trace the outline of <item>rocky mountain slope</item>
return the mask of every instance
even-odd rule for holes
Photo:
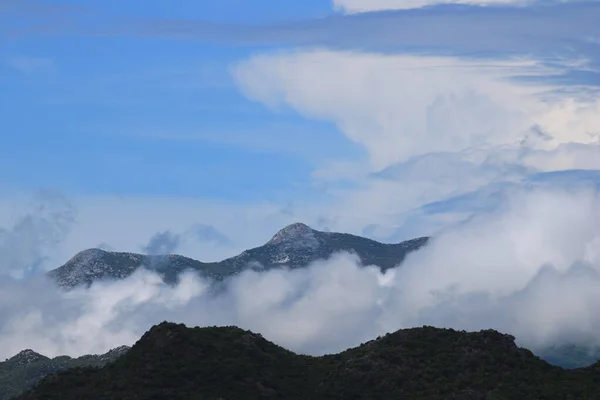
[[[420,238],[396,244],[385,244],[361,237],[348,234],[317,231],[301,223],[297,223],[288,226],[281,230],[265,245],[245,251],[234,257],[219,262],[205,263],[177,255],[150,256],[141,254],[109,252],[98,249],[86,250],[76,255],[64,265],[47,273],[49,277],[63,288],[72,288],[79,285],[89,285],[95,281],[105,279],[121,279],[130,275],[139,268],[146,268],[158,272],[167,283],[175,282],[180,273],[188,269],[196,271],[203,276],[219,280],[238,273],[247,268],[271,269],[286,266],[293,268],[301,268],[317,260],[327,258],[337,252],[346,251],[357,254],[364,265],[377,265],[383,270],[395,267],[402,262],[407,254],[424,246],[429,238]]]
[[[499,400],[526,399],[600,399],[600,363],[584,369],[566,370],[552,366],[536,357],[529,351],[516,346],[513,337],[489,330],[471,333],[429,327],[401,330],[337,354],[319,357],[297,355],[268,341],[261,336],[235,327],[191,328],[166,322],[152,328],[124,355],[116,361],[100,369],[90,368],[74,369],[47,377],[36,387],[20,396],[18,400],[123,399],[387,399],[432,399]]]
[[[56,357],[52,359],[39,354],[30,349],[24,350],[13,357],[8,359],[4,362],[0,362],[0,400],[8,400],[20,394],[35,385],[45,376],[70,368],[86,366],[93,366],[100,367],[115,360],[130,349],[126,346],[122,346],[101,355],[87,355],[76,358],[65,356]]]

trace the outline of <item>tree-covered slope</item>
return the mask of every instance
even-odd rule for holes
[[[75,358],[64,356],[49,358],[39,354],[29,349],[22,351],[4,362],[0,362],[0,400],[8,400],[20,394],[34,385],[47,375],[71,368],[85,366],[95,366],[99,367],[115,360],[130,349],[126,346],[122,346],[101,355],[86,355],[81,357]]]
[[[514,338],[491,330],[472,333],[426,327],[398,331],[335,355],[316,357],[297,355],[269,342],[259,335],[233,327],[194,328],[168,323],[163,323],[154,327],[141,338],[126,355],[101,369],[87,368],[70,370],[45,378],[38,387],[18,397],[22,400],[53,399],[297,399],[477,399],[485,400],[534,399],[600,399],[600,379],[597,365],[585,369],[567,370],[552,366],[514,344]]]

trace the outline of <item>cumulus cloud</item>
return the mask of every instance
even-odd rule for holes
[[[526,145],[533,148],[550,149],[562,143],[590,143],[596,141],[600,126],[598,98],[585,92],[557,93],[558,86],[525,84],[510,78],[562,73],[560,69],[551,69],[534,60],[477,60],[448,57],[397,55],[322,50],[259,55],[238,64],[233,74],[246,95],[273,108],[290,107],[310,118],[331,121],[351,140],[364,146],[370,156],[371,168],[377,170],[418,155],[437,152],[454,152],[498,146]]]
[[[166,319],[200,326],[232,324],[259,332],[275,342],[300,352],[320,354],[342,350],[389,331],[426,324],[472,330],[493,328],[516,335],[519,343],[534,348],[563,343],[599,344],[596,335],[600,320],[595,312],[600,303],[600,194],[592,189],[565,190],[542,187],[508,191],[499,206],[444,229],[426,248],[411,255],[401,267],[383,274],[375,267],[359,268],[353,255],[340,254],[304,269],[261,272],[248,271],[232,279],[226,290],[216,293],[208,289],[210,283],[188,274],[178,286],[169,287],[149,271],[140,271],[123,281],[98,283],[89,288],[63,293],[40,281],[3,282],[0,292],[0,357],[7,357],[28,346],[48,355],[100,352],[119,345],[132,343],[153,324]]]
[[[332,122],[348,139],[365,148],[367,158],[331,160],[317,169],[313,175],[316,181],[349,181],[353,184],[345,187],[324,186],[336,203],[329,216],[342,221],[352,214],[354,232],[371,225],[381,227],[368,232],[389,233],[401,228],[420,206],[475,191],[490,184],[524,182],[533,174],[568,169],[593,169],[598,167],[598,134],[600,130],[600,98],[593,86],[572,86],[568,88],[548,80],[548,76],[563,76],[569,63],[586,63],[578,60],[564,60],[549,67],[547,63],[531,58],[473,59],[425,54],[413,55],[315,49],[256,55],[235,65],[233,73],[242,91],[249,97],[276,111],[290,108],[307,118]],[[419,221],[411,220],[411,225],[419,227]],[[432,232],[425,227],[420,233]]]

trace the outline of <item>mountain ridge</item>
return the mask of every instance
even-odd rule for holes
[[[121,252],[111,252],[99,249],[88,249],[76,254],[62,266],[48,272],[47,276],[59,286],[66,289],[70,289],[80,285],[88,286],[97,281],[107,279],[124,279],[140,268],[144,268],[156,272],[168,283],[175,283],[182,272],[186,270],[197,271],[201,276],[215,280],[221,280],[239,273],[248,268],[264,270],[286,266],[292,268],[302,268],[319,259],[326,259],[338,252],[346,251],[356,254],[364,265],[376,265],[384,271],[400,264],[409,252],[415,251],[426,245],[429,238],[423,237],[392,244],[383,243],[359,236],[343,233],[318,231],[302,223],[295,223],[285,227],[279,231],[264,245],[246,250],[235,256],[216,262],[203,262],[175,254],[155,255]]]
[[[43,379],[39,385],[20,396],[17,400],[58,399],[62,400],[119,398],[124,400],[141,398],[204,399],[356,399],[418,398],[423,399],[505,400],[520,398],[559,399],[600,399],[600,363],[576,370],[564,370],[549,364],[514,343],[514,337],[492,330],[469,332],[430,327],[405,329],[390,333],[339,353],[316,357],[295,354],[267,340],[261,335],[233,326],[226,327],[188,328],[181,324],[163,322],[148,330],[129,351],[114,362],[101,369],[81,368],[65,371]]]
[[[40,354],[30,349],[26,349],[0,363],[0,400],[9,400],[35,385],[46,376],[52,374],[71,368],[85,366],[103,366],[108,363],[114,361],[131,349],[129,346],[121,346],[99,355],[85,355],[73,358],[68,356],[59,356],[52,358]]]

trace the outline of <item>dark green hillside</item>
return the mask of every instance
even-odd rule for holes
[[[398,331],[335,355],[312,357],[297,355],[271,343],[260,336],[234,327],[192,328],[169,323],[163,323],[154,327],[141,338],[130,351],[115,362],[100,369],[74,369],[45,378],[37,388],[22,395],[19,399],[124,399],[412,399],[478,399],[485,400],[540,399],[600,399],[599,365],[585,369],[567,370],[552,366],[514,344],[514,338],[491,330],[472,333],[426,327]]]
[[[34,385],[47,375],[71,368],[86,366],[94,366],[99,367],[115,360],[126,352],[130,348],[123,346],[112,350],[102,355],[87,355],[76,358],[65,356],[56,357],[52,359],[39,354],[31,350],[25,350],[14,356],[4,362],[0,362],[0,400],[6,400],[11,398],[20,394]]]

